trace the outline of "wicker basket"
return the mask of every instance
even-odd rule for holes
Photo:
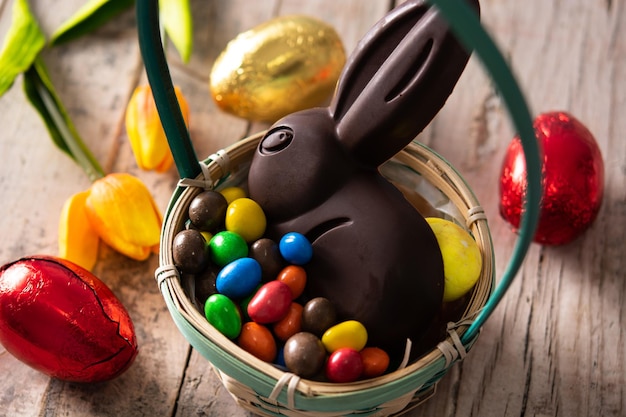
[[[156,0],[140,0],[137,6],[140,43],[148,75],[162,120],[181,178],[167,209],[161,239],[160,266],[155,274],[157,281],[173,320],[191,345],[208,359],[226,388],[241,406],[257,414],[298,416],[381,415],[396,415],[407,411],[433,394],[437,383],[455,362],[464,358],[476,340],[480,329],[506,291],[522,262],[533,235],[539,213],[540,184],[539,155],[527,107],[506,64],[477,19],[462,7],[451,7],[448,2],[435,1],[451,24],[483,60],[500,90],[520,135],[527,159],[528,187],[525,214],[513,254],[499,283],[495,286],[493,248],[484,212],[462,177],[441,157],[425,146],[414,142],[381,167],[381,172],[402,189],[422,194],[442,217],[454,220],[468,229],[480,247],[483,258],[483,271],[459,320],[448,324],[447,335],[417,360],[380,377],[347,384],[326,383],[302,379],[261,360],[246,352],[211,326],[183,291],[177,269],[173,265],[172,244],[175,234],[184,228],[190,202],[201,190],[245,184],[250,161],[262,134],[253,135],[211,156],[204,161],[198,162],[175,99],[167,65],[160,43]]]
[[[215,366],[222,381],[241,405],[257,413],[277,413],[291,415],[288,411],[292,409],[322,412],[326,415],[343,415],[357,406],[359,414],[376,413],[391,414],[403,409],[413,401],[419,401],[454,361],[465,356],[474,339],[463,345],[460,340],[472,319],[485,304],[491,294],[494,282],[492,247],[485,215],[469,188],[455,170],[433,151],[417,143],[413,143],[380,169],[388,178],[401,186],[427,196],[432,206],[440,207],[441,217],[452,219],[469,228],[479,245],[483,258],[483,269],[462,318],[448,327],[450,336],[417,361],[403,368],[380,377],[348,384],[323,383],[300,379],[248,354],[210,325],[188,297],[181,285],[179,274],[173,263],[172,243],[175,235],[185,227],[189,205],[194,197],[203,190],[244,184],[249,163],[263,133],[248,138],[207,159],[205,172],[193,180],[182,181],[170,204],[163,227],[159,269],[156,274],[159,285],[176,323],[194,347]],[[394,393],[392,400],[383,400],[390,392]]]

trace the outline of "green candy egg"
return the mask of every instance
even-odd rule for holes
[[[237,307],[231,299],[222,294],[213,294],[206,300],[204,310],[205,316],[209,323],[221,333],[230,339],[235,339],[239,334],[241,330],[242,324],[241,316]]]
[[[248,246],[244,238],[238,234],[230,231],[222,231],[215,234],[211,239],[209,243],[210,255],[212,261],[217,265],[222,267],[237,259],[245,257],[248,255]]]

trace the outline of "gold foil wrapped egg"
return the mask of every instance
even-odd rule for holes
[[[210,91],[216,103],[222,110],[246,119],[273,122],[290,113],[324,104],[334,90],[336,84],[346,59],[343,45],[336,31],[330,26],[316,19],[304,16],[286,16],[273,19],[243,33],[231,40],[215,62],[210,77]]]

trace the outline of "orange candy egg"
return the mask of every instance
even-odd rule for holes
[[[361,358],[363,363],[363,367],[362,378],[373,378],[382,375],[388,368],[390,359],[387,353],[382,349],[375,347],[366,347],[360,351]]]
[[[295,299],[299,297],[303,292],[306,285],[307,277],[305,269],[303,267],[296,265],[289,265],[281,270],[277,278],[277,280],[282,282],[288,285],[292,293],[292,298]]]
[[[274,334],[280,341],[285,341],[295,334],[301,331],[302,314],[303,308],[299,303],[292,302],[289,308],[287,315],[281,320],[274,324],[273,329]]]
[[[276,343],[270,330],[263,325],[253,322],[247,322],[242,327],[238,340],[238,345],[243,349],[260,359],[267,362],[273,362],[277,353]]]

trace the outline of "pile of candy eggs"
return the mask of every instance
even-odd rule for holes
[[[278,243],[265,237],[266,218],[260,206],[247,197],[243,188],[231,187],[220,191],[202,191],[190,202],[187,226],[175,236],[172,247],[174,263],[181,273],[181,281],[190,298],[212,326],[244,350],[258,358],[303,377],[342,383],[379,376],[386,372],[389,365],[389,355],[379,348],[367,346],[367,331],[361,323],[353,320],[338,322],[334,306],[325,298],[305,299],[303,295],[306,284],[306,265],[313,256],[312,246],[305,236],[296,232],[286,233]]]

